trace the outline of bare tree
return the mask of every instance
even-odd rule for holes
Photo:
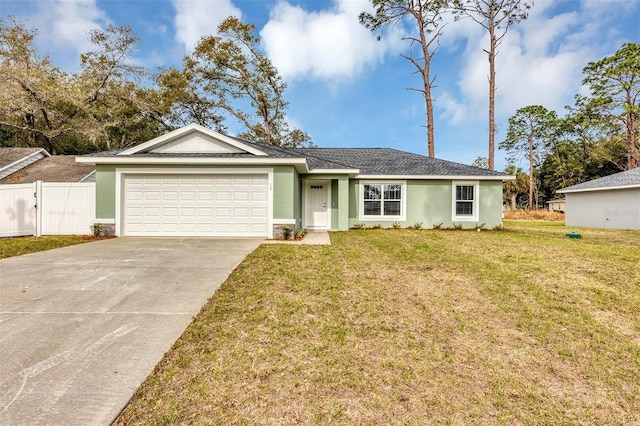
[[[497,48],[503,40],[510,26],[527,18],[529,11],[533,4],[533,0],[455,0],[455,8],[458,17],[469,17],[488,31],[490,40],[489,50],[483,49],[488,56],[489,64],[489,133],[488,164],[490,171],[495,169],[495,136],[496,132],[495,117],[495,105],[496,77],[495,62],[498,52]]]
[[[411,50],[401,56],[409,61],[416,69],[416,73],[421,75],[423,88],[407,88],[422,93],[425,99],[427,121],[426,125],[427,131],[428,153],[429,157],[435,157],[433,98],[430,90],[434,87],[435,77],[431,79],[430,72],[431,61],[439,46],[439,39],[442,27],[441,22],[449,2],[445,0],[371,0],[375,10],[375,14],[364,12],[360,14],[360,23],[372,31],[376,31],[402,23],[410,19],[415,32],[402,38],[410,42],[411,48],[415,44],[419,45],[420,56],[416,57]],[[382,38],[379,34],[378,39]]]

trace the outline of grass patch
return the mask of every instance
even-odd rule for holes
[[[504,232],[462,232],[362,230],[331,234],[333,246],[263,245],[235,270],[137,392],[115,424],[173,424],[180,423],[235,424],[431,424],[631,424],[640,422],[640,233],[569,228],[553,222],[506,221]],[[583,234],[582,240],[570,240],[563,234],[574,229]]]
[[[71,235],[73,236],[64,235],[66,236],[51,236],[29,237],[7,238],[0,238],[0,259],[15,256],[57,248],[88,242],[92,240],[91,237]]]

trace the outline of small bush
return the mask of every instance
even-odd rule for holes
[[[495,231],[500,231],[504,230],[504,228],[502,224],[501,224],[494,226],[492,229]]]
[[[301,239],[306,233],[305,229],[301,228],[297,228],[295,232],[295,239]]]
[[[416,229],[419,230],[423,228],[423,222],[415,222],[413,226],[415,230]]]
[[[99,237],[103,231],[103,228],[101,224],[99,223],[94,223],[94,224],[90,226],[90,228],[94,237]]]
[[[283,237],[285,240],[289,240],[291,236],[293,229],[290,227],[286,226],[282,228]]]
[[[480,230],[485,229],[485,227],[486,223],[482,223],[480,224],[476,224],[475,227],[476,230]]]
[[[441,221],[440,223],[434,224],[432,225],[433,229],[440,230],[438,229],[442,229],[443,224]]]
[[[375,224],[371,226],[371,229],[381,229],[382,227],[382,225],[380,224]]]
[[[356,223],[351,227],[354,229],[363,229],[365,226],[365,224],[363,223]]]
[[[396,222],[398,221],[394,222],[393,223],[392,225],[393,229],[400,229],[401,227],[401,226],[400,222]]]
[[[453,226],[453,228],[457,230],[461,230],[463,226],[462,223],[454,223]]]

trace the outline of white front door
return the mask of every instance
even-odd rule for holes
[[[304,227],[310,229],[330,229],[330,210],[329,206],[330,200],[330,181],[314,181],[310,180],[305,182],[304,188],[305,196],[305,222]]]

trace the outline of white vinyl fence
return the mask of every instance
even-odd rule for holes
[[[35,235],[54,235],[73,234],[84,235],[92,233],[90,227],[95,221],[95,183],[56,183],[39,181],[31,184],[20,184],[0,185],[0,237]]]

